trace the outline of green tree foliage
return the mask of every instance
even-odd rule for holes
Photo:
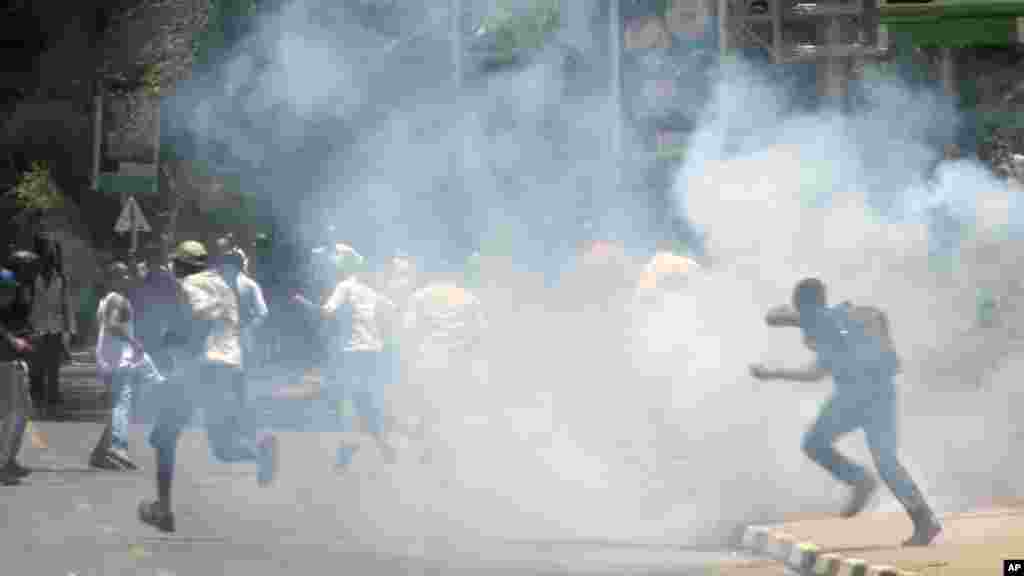
[[[33,162],[30,169],[21,174],[17,183],[6,194],[13,197],[19,209],[25,212],[40,213],[59,208],[63,206],[64,198],[52,184],[51,172],[46,162]]]
[[[202,32],[196,35],[193,41],[193,48],[196,64],[202,67],[209,65],[239,37],[238,31],[242,28],[240,24],[256,15],[260,7],[267,0],[210,0],[209,14],[207,23]]]
[[[495,34],[495,47],[498,57],[514,58],[516,53],[526,50],[531,50],[541,48],[552,32],[558,29],[560,18],[560,9],[558,0],[533,0],[529,10],[523,11],[514,11],[511,2],[506,0],[499,5],[495,14],[484,21],[482,29]]]

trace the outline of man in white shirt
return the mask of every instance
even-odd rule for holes
[[[134,279],[129,267],[121,262],[114,262],[108,269],[107,283],[110,291],[100,302],[97,313],[99,328],[96,350],[98,375],[106,384],[113,405],[103,434],[91,454],[90,465],[97,468],[115,470],[134,470],[138,467],[130,458],[128,452],[128,430],[134,385],[137,377],[142,379],[147,386],[159,386],[164,379],[135,335],[133,306],[125,295],[131,290]]]
[[[178,246],[172,258],[174,271],[179,280],[181,291],[180,312],[166,340],[176,346],[175,375],[163,387],[158,418],[148,441],[157,451],[157,500],[142,500],[138,510],[139,520],[164,532],[174,532],[176,527],[171,502],[172,487],[178,439],[197,408],[203,408],[207,438],[214,456],[222,462],[250,461],[258,464],[257,482],[262,486],[268,486],[276,476],[278,468],[278,442],[273,434],[255,435],[244,429],[244,418],[233,386],[242,365],[237,296],[220,275],[208,267],[208,254],[204,245],[195,241],[185,241]]]
[[[234,245],[229,237],[223,237],[217,240],[218,255],[217,269],[227,284],[235,291],[239,305],[240,334],[242,350],[242,370],[238,372],[239,379],[236,383],[236,392],[242,405],[247,403],[247,378],[254,362],[254,350],[255,334],[266,320],[268,313],[262,290],[258,283],[245,273],[245,260],[243,255]]]
[[[388,337],[385,331],[395,313],[395,305],[362,280],[361,273],[365,264],[363,257],[347,245],[339,244],[334,246],[332,258],[337,274],[337,282],[326,302],[320,307],[296,294],[295,300],[309,309],[318,311],[322,319],[336,323],[335,339],[329,348],[328,395],[340,405],[349,400],[355,409],[363,431],[375,439],[383,455],[390,459],[393,455],[393,450],[386,440],[382,401],[382,376],[385,372],[384,344]],[[337,466],[343,470],[349,465],[359,446],[344,442],[337,453]],[[344,380],[339,379],[344,370]]]

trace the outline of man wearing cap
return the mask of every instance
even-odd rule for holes
[[[362,280],[365,260],[358,252],[344,244],[336,244],[333,249],[332,261],[336,271],[337,283],[324,304],[320,307],[297,294],[294,300],[310,310],[319,312],[321,318],[335,323],[336,339],[330,343],[328,357],[328,394],[339,401],[349,400],[357,412],[363,432],[370,434],[375,440],[382,454],[389,459],[393,456],[393,451],[386,438],[382,386],[386,370],[384,346],[389,336],[385,330],[395,312],[395,305]],[[337,453],[337,466],[341,471],[347,468],[359,447],[353,443],[343,442]],[[344,381],[338,381],[343,369]]]
[[[242,430],[243,419],[240,406],[233,386],[242,367],[238,298],[217,271],[208,268],[208,252],[200,242],[186,241],[179,245],[172,256],[173,270],[181,285],[181,311],[168,335],[168,341],[176,345],[175,374],[161,389],[159,412],[149,441],[157,453],[157,500],[140,502],[138,513],[141,521],[165,532],[174,532],[176,523],[170,502],[177,441],[196,409],[202,407],[208,441],[215,457],[224,462],[255,461],[259,466],[257,478],[260,485],[268,485],[276,477],[278,462],[278,445],[274,435],[265,435],[258,441]]]
[[[235,291],[239,305],[243,368],[238,373],[239,379],[236,383],[236,392],[242,405],[247,404],[247,374],[254,360],[254,334],[264,323],[268,315],[268,309],[260,286],[244,272],[245,262],[242,254],[228,237],[223,237],[217,240],[218,259],[217,270],[228,285]]]
[[[7,268],[0,268],[0,401],[2,420],[0,424],[0,485],[14,485],[29,474],[29,470],[17,463],[17,456],[20,450],[32,408],[29,384],[29,369],[23,359],[32,353],[32,347],[26,339],[17,336],[9,330],[9,319],[19,286],[14,273]]]
[[[137,379],[142,381],[150,389],[163,383],[164,379],[135,335],[134,309],[126,296],[136,281],[128,266],[122,262],[114,262],[108,267],[107,284],[110,291],[99,303],[97,314],[99,329],[96,348],[96,356],[98,372],[108,389],[113,404],[105,430],[90,457],[90,465],[96,468],[112,470],[134,470],[138,467],[130,458],[128,452],[128,428],[134,387]]]

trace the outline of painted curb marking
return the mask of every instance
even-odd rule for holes
[[[839,576],[867,576],[867,565],[864,560],[853,558],[845,558],[841,560]]]
[[[811,572],[816,564],[818,556],[820,552],[817,546],[809,542],[801,542],[794,546],[790,555],[788,563],[790,566],[805,574]]]
[[[834,553],[828,553],[819,555],[813,568],[813,574],[816,576],[837,576],[841,559],[839,555]]]
[[[778,561],[783,562],[788,561],[795,542],[795,538],[787,534],[781,533],[774,533],[771,536],[767,551],[769,556]]]
[[[743,533],[741,547],[760,555],[782,563],[803,576],[920,576],[917,572],[905,571],[886,565],[870,565],[862,559],[844,557],[836,553],[825,553],[814,543],[805,541],[801,542],[791,535],[781,532],[773,532],[767,526],[748,526]]]
[[[746,528],[743,535],[742,544],[743,548],[760,552],[764,544],[764,541],[767,535],[767,528],[756,526],[751,526]]]

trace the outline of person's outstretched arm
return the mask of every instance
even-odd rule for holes
[[[750,368],[751,375],[760,380],[787,380],[801,382],[817,382],[822,380],[828,376],[829,372],[826,368],[822,367],[816,360],[805,367],[796,369],[776,368],[769,368],[762,365],[752,365]]]
[[[799,314],[794,308],[788,305],[782,305],[771,308],[765,316],[765,321],[767,325],[775,327],[799,327]]]

